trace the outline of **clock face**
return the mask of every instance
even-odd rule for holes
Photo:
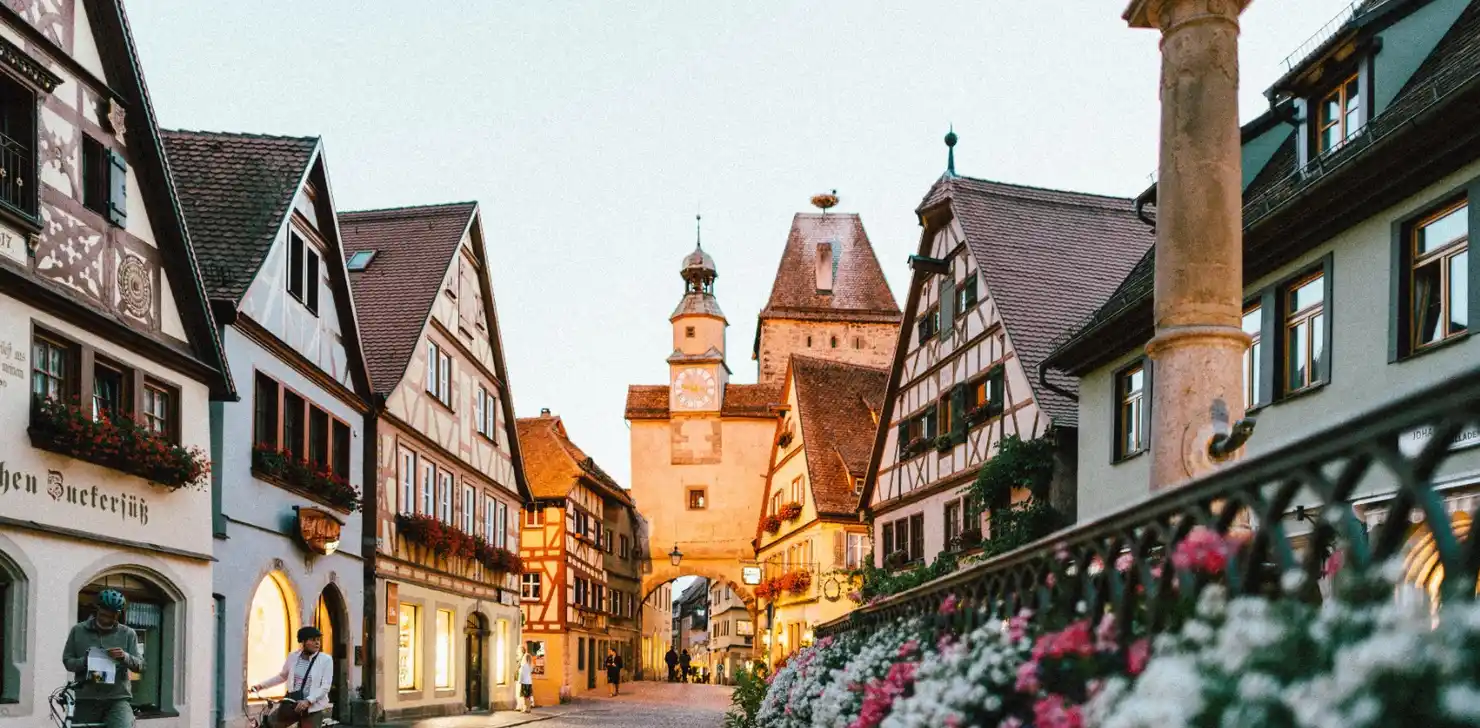
[[[710,406],[716,401],[717,383],[712,373],[708,369],[690,368],[681,371],[675,379],[675,401],[680,407],[688,409],[698,409]]]

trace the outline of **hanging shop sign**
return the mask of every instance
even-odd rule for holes
[[[399,611],[398,584],[393,582],[387,582],[386,587],[386,611],[385,624],[390,625],[399,625]]]
[[[333,555],[339,546],[342,524],[336,517],[326,511],[316,508],[299,508],[298,513],[298,531],[300,539],[307,549],[313,553],[321,555]]]
[[[759,585],[762,580],[762,568],[759,566],[744,566],[742,569],[742,583],[749,586]]]

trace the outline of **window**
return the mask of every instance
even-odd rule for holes
[[[835,335],[830,337],[830,348],[836,349],[838,346],[838,340]]]
[[[401,482],[399,510],[400,513],[410,515],[416,512],[415,504],[416,454],[403,448],[401,452],[400,484]]]
[[[462,489],[461,512],[462,531],[470,535],[475,535],[476,511],[476,493],[473,486],[465,484]],[[488,510],[485,506],[485,518]]]
[[[864,478],[860,477],[856,477],[854,480],[854,494],[857,495],[863,493],[864,483]]]
[[[30,218],[36,218],[37,197],[40,186],[35,179],[37,139],[36,131],[37,103],[35,95],[31,90],[6,75],[0,75],[0,168],[7,173],[0,177],[0,202]]]
[[[778,515],[782,501],[782,492],[779,490],[772,494],[770,501],[768,514],[773,516]]]
[[[247,630],[246,659],[246,680],[259,681],[279,672],[285,655],[295,647],[290,605],[282,584],[272,575],[264,578],[256,588],[249,608]],[[280,698],[286,693],[286,686],[279,685],[262,692],[264,697]]]
[[[361,250],[351,254],[346,264],[347,269],[352,272],[357,272],[364,271],[369,265],[375,256],[377,251],[373,250]]]
[[[507,504],[501,501],[495,501],[495,537],[494,544],[502,548],[511,548],[511,544],[508,543],[508,529]]]
[[[917,321],[917,325],[919,337],[919,343],[922,345],[932,337],[939,333],[941,328],[940,311],[938,306],[928,309]]]
[[[485,541],[491,544],[495,544],[495,536],[494,519],[496,514],[495,499],[491,496],[484,494],[484,503],[483,536]]]
[[[280,392],[277,382],[259,372],[255,375],[254,394],[254,442],[276,448],[279,442],[279,403]]]
[[[1121,460],[1138,454],[1146,450],[1149,419],[1149,409],[1146,405],[1147,378],[1145,360],[1141,360],[1117,373],[1115,377],[1116,400],[1117,404],[1115,426],[1116,437],[1114,459]]]
[[[955,292],[955,311],[958,315],[963,314],[977,304],[977,274],[973,273],[965,277],[960,287]]]
[[[126,377],[122,369],[100,361],[96,361],[93,369],[92,406],[92,416],[94,420],[116,420],[127,415],[129,410],[126,403],[130,401],[126,396]]]
[[[909,534],[908,546],[909,562],[922,561],[924,557],[924,526],[923,521],[925,516],[921,513],[909,516]]]
[[[84,133],[82,143],[82,159],[81,180],[83,207],[106,216],[108,209],[109,181],[109,162],[104,145],[91,136]]]
[[[1409,308],[1411,312],[1412,351],[1467,332],[1469,307],[1468,264],[1469,211],[1467,202],[1461,201],[1449,205],[1422,219],[1412,227],[1409,257],[1412,266]]]
[[[1285,339],[1284,358],[1285,365],[1284,392],[1289,393],[1297,392],[1325,380],[1324,359],[1325,355],[1324,310],[1324,274],[1318,274],[1299,280],[1287,287],[1284,299],[1285,307],[1284,330]]]
[[[285,390],[282,399],[282,447],[296,458],[304,458],[305,432],[305,402],[300,396],[293,392]]]
[[[327,413],[315,407],[309,407],[309,430],[308,449],[310,462],[319,470],[326,470],[328,466],[329,444],[329,418]]]
[[[897,520],[885,526],[885,557],[894,553],[903,552],[907,563],[923,559],[923,543],[924,535],[923,514],[914,514]]]
[[[689,510],[699,510],[707,508],[706,488],[689,488],[687,492],[687,506]]]
[[[116,589],[124,595],[128,604],[120,622],[135,630],[146,669],[129,675],[132,688],[131,706],[142,717],[153,717],[175,704],[174,682],[168,678],[176,672],[174,650],[169,649],[183,634],[183,614],[166,591],[145,576],[132,573],[112,573],[96,579],[78,591],[75,614],[80,622],[93,614],[97,596],[103,589]],[[283,656],[281,652],[276,656],[277,670],[281,667]]]
[[[1262,308],[1257,305],[1245,310],[1242,319],[1242,330],[1250,336],[1252,341],[1243,358],[1244,395],[1245,409],[1251,408],[1261,403],[1260,394],[1262,344]]]
[[[790,490],[791,502],[801,504],[805,504],[805,491],[802,477],[796,477],[790,485]]]
[[[417,656],[420,646],[419,637],[420,607],[400,602],[398,622],[398,689],[402,691],[412,691],[419,690],[420,684]]]
[[[521,575],[521,599],[529,601],[539,601],[542,597],[542,574],[538,573],[525,573]]]
[[[855,350],[860,350],[864,348],[864,341],[862,337],[855,337],[853,341]]]
[[[288,243],[288,271],[286,285],[288,292],[311,312],[317,315],[319,308],[319,279],[320,257],[316,249],[301,236],[298,231],[290,229]]]
[[[169,390],[151,382],[145,384],[143,402],[143,424],[151,432],[168,436],[173,436],[173,393]]]
[[[1320,101],[1318,112],[1318,124],[1316,130],[1319,152],[1323,153],[1338,148],[1347,140],[1356,135],[1363,125],[1359,87],[1359,76],[1353,75],[1337,87]]]
[[[986,375],[968,385],[965,400],[965,412],[974,418],[970,424],[979,424],[989,417],[1002,414],[1005,404],[1004,381],[1004,366],[998,365],[991,368]]]
[[[526,508],[524,512],[524,526],[536,527],[544,525],[544,514],[543,509],[536,505],[533,505]]]
[[[476,390],[475,401],[475,419],[478,433],[490,440],[497,442],[497,399],[489,393],[483,386],[479,385]]]
[[[959,536],[962,530],[962,503],[959,498],[945,503],[943,511],[945,542],[950,549],[953,540]]]
[[[295,298],[302,301],[304,289],[304,243],[301,237],[294,230],[289,233],[288,256],[288,273],[286,284],[288,292]]]
[[[453,514],[453,474],[442,469],[438,474],[438,516],[440,521],[448,525],[452,525],[454,521]]]
[[[900,461],[919,454],[924,451],[910,451],[908,446],[921,438],[929,441],[936,437],[937,423],[936,406],[930,406],[921,412],[900,422],[898,426],[899,430],[897,449]]]
[[[503,657],[507,654],[510,635],[510,621],[506,619],[498,619],[497,624],[495,651],[495,682],[499,685],[506,685],[508,681],[508,660]]]
[[[862,567],[867,550],[867,535],[859,533],[846,533],[845,566],[850,569],[857,569]]]
[[[953,411],[954,390],[952,390],[939,400],[936,410],[937,416],[937,432],[944,433],[953,433],[956,424],[955,419],[962,415]]]
[[[435,689],[452,689],[455,672],[454,662],[455,652],[453,642],[455,613],[448,610],[437,610],[435,653]]]
[[[629,556],[629,537],[625,534],[621,534],[619,537],[619,557],[626,560]]]
[[[695,338],[695,326],[685,326],[685,338],[690,339]]]
[[[351,445],[351,433],[349,425],[336,419],[332,419],[331,472],[339,477],[348,479],[350,475]]]
[[[72,392],[70,377],[73,359],[71,347],[50,339],[39,336],[33,342],[32,394],[37,397],[45,399],[65,400]]]
[[[427,366],[426,391],[434,396],[437,400],[450,407],[452,402],[451,381],[451,356],[446,350],[433,342],[429,342]]]
[[[586,607],[587,591],[587,583],[585,579],[581,577],[575,577],[574,582],[573,592],[574,604],[579,607]]]
[[[435,478],[436,468],[434,464],[423,459],[422,466],[422,474],[420,486],[418,514],[433,515],[433,483]]]

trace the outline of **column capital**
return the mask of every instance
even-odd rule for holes
[[[1253,0],[1132,0],[1122,16],[1132,28],[1157,28],[1165,32],[1175,23],[1196,17],[1213,16],[1222,16],[1236,19],[1248,6]]]

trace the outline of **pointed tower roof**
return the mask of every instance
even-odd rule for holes
[[[888,285],[860,218],[856,213],[797,213],[794,217],[768,303],[758,317],[762,320],[773,318],[896,323],[902,320],[901,311]],[[819,260],[819,245],[830,244],[833,269],[831,287],[826,290],[818,289],[817,265]]]

